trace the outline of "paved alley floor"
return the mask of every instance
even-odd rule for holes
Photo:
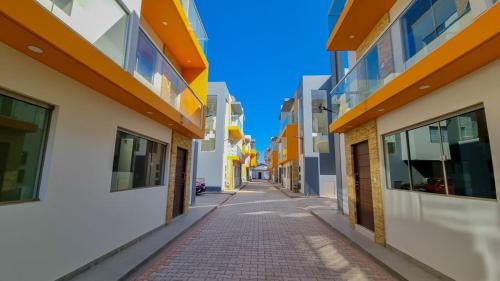
[[[141,281],[158,280],[394,280],[391,275],[343,237],[328,227],[308,212],[299,199],[290,199],[267,183],[251,183],[228,200],[205,219],[169,246],[137,272],[131,279]]]

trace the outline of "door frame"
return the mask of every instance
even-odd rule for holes
[[[187,175],[188,169],[188,158],[189,150],[182,147],[177,146],[176,149],[176,157],[175,161],[176,161],[174,169],[175,169],[174,178],[174,187],[172,213],[172,218],[174,218],[185,213],[185,207],[186,191],[188,183],[188,179]],[[179,150],[183,150],[185,152],[184,157],[184,163],[183,167],[184,175],[184,185],[181,194],[182,201],[180,203],[180,213],[176,215],[174,210],[176,197],[176,191],[175,193],[177,181],[176,183],[178,162],[179,152]]]

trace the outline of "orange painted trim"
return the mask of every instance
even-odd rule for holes
[[[234,140],[239,140],[243,138],[244,137],[243,132],[242,132],[240,127],[238,126],[230,125],[232,126],[228,126],[229,137]]]
[[[208,62],[185,13],[182,5],[179,0],[142,0],[141,9],[141,16],[145,18],[150,25],[182,68],[197,69],[204,69],[208,67]]]
[[[281,138],[285,137],[286,135],[286,141],[287,147],[285,151],[283,151],[282,159],[279,163],[281,164],[289,161],[298,160],[299,155],[298,142],[298,124],[288,124],[283,131]]]
[[[75,32],[64,24],[35,2],[22,0],[24,1],[5,1],[0,7],[0,27],[10,32],[0,32],[0,41],[71,78],[104,95],[186,136],[193,138],[204,138],[204,127],[199,127],[187,120],[173,107],[128,73]],[[33,53],[26,48],[30,45],[34,45],[45,50],[42,54]]]
[[[500,58],[500,25],[497,21],[500,17],[500,5],[496,4],[469,26],[433,52],[370,96],[366,100],[343,115],[330,125],[330,132],[344,133],[355,127],[405,105],[420,97],[433,93],[438,89]],[[418,89],[422,85],[430,85],[430,88],[423,90]]]
[[[361,44],[379,20],[389,11],[396,1],[397,0],[379,0],[375,1],[371,0],[348,0],[336,24],[331,32],[325,49],[332,51],[337,50],[356,50]]]

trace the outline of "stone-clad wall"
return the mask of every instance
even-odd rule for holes
[[[386,13],[378,22],[360,45],[356,51],[356,55],[358,59],[361,57],[380,35],[390,23],[390,18],[389,13]]]
[[[348,188],[349,214],[349,221],[354,228],[357,222],[356,205],[356,197],[354,171],[353,160],[353,145],[366,141],[368,141],[370,162],[370,168],[371,178],[374,221],[375,239],[376,242],[383,245],[385,244],[385,228],[382,195],[380,175],[377,129],[375,119],[355,128],[345,134],[345,146]]]
[[[166,223],[168,224],[172,222],[173,216],[173,206],[175,183],[175,171],[177,155],[177,148],[179,147],[187,150],[186,173],[186,182],[184,198],[184,214],[188,214],[191,185],[190,172],[191,168],[192,154],[191,147],[192,149],[192,139],[180,134],[176,132],[173,132],[171,146],[171,157],[169,165],[169,172],[168,193],[167,202]]]

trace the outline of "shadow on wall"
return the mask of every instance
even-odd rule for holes
[[[457,280],[500,280],[500,208],[497,201],[492,201],[452,197],[403,191],[389,191],[390,202],[397,205],[392,210],[392,218],[387,220],[388,242],[398,249],[416,258],[420,261]],[[405,192],[406,197],[400,195]]]

